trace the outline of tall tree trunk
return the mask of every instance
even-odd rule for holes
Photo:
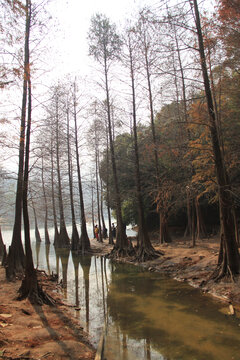
[[[102,180],[100,177],[100,209],[101,213],[102,227],[102,235],[103,239],[106,239],[107,237],[107,231],[105,223],[103,208],[103,189]]]
[[[159,162],[158,147],[156,133],[154,119],[154,113],[153,100],[152,89],[151,76],[149,62],[147,41],[145,31],[143,34],[144,60],[145,62],[145,67],[147,79],[148,93],[148,98],[150,109],[150,124],[151,128],[152,136],[154,151],[154,159],[156,178],[156,188],[157,194],[160,190],[160,185],[161,187],[160,179]],[[160,227],[161,221],[160,206],[159,208],[159,238],[160,236]]]
[[[80,163],[79,157],[78,138],[77,117],[77,108],[76,91],[77,91],[76,87],[76,83],[74,83],[74,115],[75,135],[75,139],[76,159],[77,163],[78,185],[80,202],[81,222],[81,231],[79,249],[82,253],[83,254],[91,249],[90,245],[90,241],[88,236],[86,222],[84,203],[83,197],[82,184],[81,176]]]
[[[41,238],[38,226],[36,211],[33,201],[32,199],[33,213],[34,211],[35,230],[35,234],[36,242],[41,242]]]
[[[61,248],[68,248],[70,245],[68,234],[66,228],[64,213],[63,201],[62,190],[62,183],[61,176],[60,163],[59,134],[59,103],[58,95],[56,92],[56,162],[57,168],[58,190],[58,201],[59,205],[60,221],[60,231],[55,246]]]
[[[9,250],[5,265],[6,271],[6,276],[8,280],[14,280],[18,276],[22,276],[24,272],[25,261],[25,257],[22,242],[21,236],[22,220],[22,207],[23,185],[24,159],[25,136],[26,118],[27,94],[27,84],[29,64],[29,47],[30,25],[30,20],[27,13],[26,17],[25,32],[24,57],[24,64],[23,87],[22,103],[21,114],[20,137],[19,146],[19,155],[18,174],[16,194],[15,205],[15,214],[14,223],[11,246],[10,245]],[[27,10],[28,12],[28,7],[29,3],[26,1]]]
[[[196,217],[196,223],[197,227],[196,232],[196,240],[198,240],[201,238],[207,237],[207,233],[203,219],[201,208],[199,202],[198,195],[195,199],[195,203]]]
[[[165,211],[161,210],[160,213],[160,244],[163,244],[164,242],[169,243],[172,241],[170,236],[168,227],[167,214],[166,215]]]
[[[184,237],[188,236],[192,236],[192,224],[193,226],[192,219],[192,212],[190,190],[189,186],[186,186],[187,200],[187,223],[186,228],[184,233]]]
[[[43,157],[43,153],[41,158],[42,160],[41,177],[42,181],[42,185],[44,200],[45,211],[44,222],[44,228],[45,240],[45,244],[50,244],[50,240],[48,230],[48,207],[46,194],[44,178],[44,168]]]
[[[130,37],[129,33],[129,41],[128,45],[130,65],[131,88],[132,94],[132,103],[133,125],[134,140],[135,166],[135,170],[136,190],[137,194],[138,214],[138,233],[139,245],[136,256],[138,261],[145,261],[153,259],[159,256],[159,255],[152,246],[148,233],[145,221],[142,195],[141,186],[141,181],[139,161],[138,140],[137,132],[136,109],[135,86],[135,77],[133,59],[132,46]]]
[[[223,260],[213,276],[216,280],[226,275],[230,275],[233,276],[240,273],[240,258],[234,230],[233,207],[233,202],[230,190],[230,186],[227,172],[225,166],[220,146],[216,123],[216,118],[213,103],[212,96],[207,69],[202,32],[197,0],[193,0],[196,26],[198,38],[202,72],[209,115],[209,124],[215,165],[219,197],[220,221],[222,234],[221,236],[223,243]]]
[[[113,175],[114,184],[115,192],[115,201],[117,220],[117,229],[116,242],[110,256],[113,257],[124,256],[128,254],[128,242],[126,234],[126,230],[122,219],[121,200],[119,186],[118,182],[117,169],[116,163],[114,146],[112,130],[111,112],[109,90],[108,77],[107,55],[105,51],[104,58],[104,67],[105,83],[107,110],[108,127],[109,139],[111,159]]]
[[[31,122],[32,104],[31,84],[30,73],[30,62],[28,61],[27,80],[28,88],[28,117],[27,126],[26,141],[25,160],[25,164],[23,186],[23,198],[22,196],[24,226],[25,244],[26,262],[25,271],[25,275],[19,290],[19,299],[22,299],[28,297],[32,303],[36,303],[41,305],[44,303],[53,305],[53,300],[45,294],[41,288],[38,283],[36,271],[34,268],[32,252],[30,238],[30,229],[28,209],[28,189],[29,167],[30,145]],[[28,40],[25,50],[27,52],[27,56],[29,61],[29,39],[31,19],[31,0],[26,0],[26,32]]]
[[[93,181],[91,177],[91,207],[92,221],[92,225],[93,237],[94,239],[96,235],[95,234],[95,223],[94,208],[94,192]]]
[[[239,243],[239,234],[238,225],[238,221],[237,216],[236,209],[234,206],[233,210],[234,222],[235,235],[237,244],[238,244],[238,248],[240,244]]]
[[[73,178],[72,173],[73,175],[72,164],[71,150],[70,143],[70,133],[69,106],[67,103],[67,137],[68,157],[68,171],[69,183],[70,197],[70,201],[72,220],[72,231],[71,246],[71,250],[76,251],[80,248],[79,247],[80,240],[77,228],[76,221],[74,204],[73,191]]]
[[[57,217],[56,207],[55,196],[55,189],[54,185],[55,181],[54,176],[54,161],[53,144],[53,140],[51,135],[51,191],[52,201],[53,213],[54,231],[54,243],[53,241],[54,246],[57,244],[59,236],[58,226]]]
[[[186,133],[188,142],[189,143],[191,139],[191,136],[190,131],[188,125],[188,118],[187,103],[186,88],[184,72],[181,55],[179,45],[177,34],[176,26],[174,25],[173,24],[173,28],[174,34],[176,47],[180,72],[181,81],[182,85],[182,96],[183,108],[184,120],[186,129]],[[195,226],[195,224],[193,224],[193,219],[191,215],[194,211],[194,208],[192,208],[192,203],[190,197],[190,184],[186,186],[187,196],[187,225],[185,231],[184,236],[188,236],[188,235],[193,238],[193,226]],[[193,158],[192,153],[190,156],[189,167],[191,167],[191,177],[189,181],[191,183],[194,172]],[[187,151],[187,147],[186,145],[186,149]]]
[[[107,161],[107,178],[106,182],[107,200],[107,207],[108,217],[108,221],[109,233],[108,231],[109,244],[113,245],[114,244],[112,232],[111,212],[110,207],[110,197],[109,180],[109,170],[110,172],[109,165],[110,165],[109,160],[109,142],[108,138],[107,125],[106,128],[106,134],[107,144],[106,148],[107,154],[106,153]]]
[[[103,242],[102,238],[102,234],[101,217],[100,204],[99,187],[99,155],[98,146],[96,149],[95,164],[96,170],[96,183],[97,201],[97,205],[98,221],[99,235],[99,239],[98,241],[102,243]]]
[[[41,242],[41,238],[38,226],[38,224],[36,210],[32,195],[32,191],[30,189],[30,185],[29,187],[29,191],[32,204],[33,213],[34,215],[35,231],[35,238],[37,243],[40,242]]]
[[[195,207],[194,198],[192,198],[192,203],[191,201],[192,209],[192,247],[195,247],[196,243],[196,228],[195,223],[196,225],[195,220]]]

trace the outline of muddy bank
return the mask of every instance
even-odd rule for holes
[[[49,279],[44,273],[40,274],[40,281],[43,287],[57,302],[56,307],[50,307],[46,305],[40,306],[34,306],[27,299],[22,301],[16,301],[17,291],[20,286],[20,281],[8,283],[5,279],[5,271],[3,267],[0,267],[0,359],[27,359],[32,360],[43,359],[52,360],[69,359],[74,360],[80,359],[89,360],[95,358],[95,350],[88,341],[87,335],[83,330],[79,323],[73,316],[71,311],[71,307],[62,303],[62,289],[54,282]]]
[[[203,287],[202,285],[210,276],[216,268],[218,259],[219,247],[219,241],[218,237],[213,239],[207,239],[199,241],[195,247],[192,247],[190,241],[185,241],[182,239],[169,244],[164,244],[160,246],[154,246],[164,252],[164,256],[155,260],[142,265],[154,270],[164,273],[179,281],[183,281],[187,282],[192,286],[200,288],[204,293],[208,293],[219,300],[231,303],[240,308],[240,278],[235,279],[235,282],[232,282],[231,278],[221,280],[220,282],[208,281]]]

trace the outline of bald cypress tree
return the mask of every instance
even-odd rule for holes
[[[109,74],[109,70],[112,62],[119,59],[122,42],[116,31],[115,25],[110,23],[108,18],[101,14],[96,14],[91,20],[91,24],[89,32],[89,52],[102,67],[104,78],[105,93],[106,97],[107,119],[110,152],[113,176],[115,195],[115,201],[117,221],[117,229],[116,242],[112,251],[111,257],[125,256],[129,253],[128,244],[125,227],[123,221],[121,207],[121,200],[118,179],[114,145],[112,126],[112,120],[110,102]]]
[[[228,174],[224,162],[223,154],[220,145],[216,120],[216,115],[214,107],[212,93],[210,85],[206,62],[205,52],[199,11],[197,0],[193,0],[193,4],[195,16],[195,20],[199,46],[200,60],[207,104],[209,120],[209,124],[216,174],[218,188],[220,216],[221,236],[221,244],[219,256],[218,266],[212,277],[217,280],[229,274],[232,278],[240,273],[240,260],[237,242],[235,235],[233,211],[233,202]]]

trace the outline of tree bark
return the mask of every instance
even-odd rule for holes
[[[28,115],[27,128],[26,139],[25,160],[25,164],[23,184],[23,194],[22,198],[23,210],[24,227],[25,243],[26,263],[25,270],[25,275],[19,290],[19,299],[23,299],[28,297],[31,302],[35,304],[36,303],[41,305],[45,303],[53,305],[53,300],[45,294],[41,288],[38,283],[36,271],[34,268],[32,252],[30,238],[30,229],[28,209],[28,189],[29,167],[30,145],[31,122],[32,106],[31,82],[30,75],[30,62],[28,61],[27,73],[28,95]],[[29,41],[31,18],[31,0],[26,0],[26,30],[27,45],[25,49],[26,53],[29,61]]]
[[[92,220],[92,224],[93,238],[97,237],[96,236],[95,233],[94,229],[95,231],[95,222],[94,207],[94,195],[93,197],[94,193],[93,195],[94,192],[93,181],[91,177],[91,208]]]
[[[154,117],[153,99],[152,90],[151,76],[149,62],[148,53],[148,49],[145,31],[143,34],[144,59],[147,78],[148,92],[148,98],[150,109],[150,123],[152,135],[153,144],[154,148],[154,159],[156,176],[157,188],[157,193],[158,191],[159,193],[161,184],[160,183],[160,178],[159,161],[156,132],[155,128]],[[161,228],[160,230],[161,219],[160,208],[159,211],[159,237],[160,239]]]
[[[114,145],[113,141],[112,126],[111,116],[110,99],[109,92],[108,77],[107,54],[105,48],[104,59],[104,66],[105,84],[107,109],[108,129],[110,149],[112,167],[114,183],[115,191],[115,201],[117,220],[117,227],[116,242],[113,249],[111,253],[111,257],[118,257],[124,256],[128,254],[128,244],[125,227],[123,223],[121,205],[121,200],[119,187],[117,173],[117,169],[115,155]]]
[[[56,91],[55,97],[56,95],[56,100],[55,98],[56,104],[56,162],[57,168],[58,190],[58,201],[59,205],[60,221],[60,230],[59,235],[55,244],[56,247],[63,248],[68,248],[70,245],[70,243],[68,235],[66,228],[64,213],[63,201],[62,192],[62,187],[61,174],[60,165],[59,134],[59,103],[58,94]]]
[[[106,153],[107,161],[107,178],[106,182],[107,200],[107,205],[108,219],[109,233],[108,231],[109,244],[113,245],[114,244],[112,232],[112,223],[111,218],[110,201],[110,197],[109,180],[109,159],[109,142],[108,138],[107,125],[106,128],[106,134],[107,144],[106,148],[107,154]]]
[[[32,203],[32,207],[34,215],[35,229],[35,236],[36,242],[41,242],[41,238],[38,226],[36,211],[34,203],[32,196],[31,197]]]
[[[50,240],[48,230],[48,207],[46,194],[44,178],[44,170],[43,157],[43,153],[41,157],[42,159],[42,164],[41,173],[42,185],[44,200],[45,211],[44,222],[44,228],[45,240],[45,244],[50,244]]]
[[[80,201],[81,223],[81,231],[79,247],[78,252],[79,250],[83,254],[91,250],[90,242],[87,231],[86,222],[84,203],[83,196],[82,186],[81,173],[79,157],[78,137],[77,120],[77,110],[76,89],[76,85],[74,82],[74,115],[75,137],[75,143],[76,155],[77,167],[78,181],[79,197]]]
[[[216,124],[216,118],[213,103],[212,96],[207,69],[206,62],[201,25],[198,7],[197,0],[193,0],[196,26],[198,38],[202,72],[207,103],[209,116],[209,124],[215,165],[219,196],[220,218],[221,229],[222,233],[221,237],[223,242],[223,260],[214,277],[218,279],[226,275],[230,275],[233,276],[239,274],[240,268],[240,258],[234,230],[233,207],[233,202],[230,190],[230,186],[219,142],[219,139]]]
[[[160,210],[160,244],[163,244],[164,242],[169,243],[172,241],[169,233],[167,217],[166,213],[162,210]]]
[[[203,238],[207,237],[207,233],[203,219],[201,208],[200,206],[198,197],[196,197],[195,200],[196,219],[197,228],[196,233],[196,240],[200,240],[198,239]]]
[[[95,150],[96,152],[95,159],[95,163],[96,183],[97,201],[97,207],[98,221],[99,235],[99,239],[98,241],[102,243],[103,242],[102,237],[102,231],[101,220],[100,203],[99,186],[99,152],[98,147],[97,145]]]
[[[24,159],[25,137],[26,117],[27,95],[27,86],[29,67],[29,47],[30,25],[30,19],[27,12],[26,18],[25,29],[24,59],[24,65],[23,88],[20,131],[19,154],[18,175],[17,184],[15,206],[15,214],[13,232],[11,246],[10,246],[5,266],[6,272],[6,276],[9,281],[13,280],[17,277],[22,276],[24,272],[25,262],[25,257],[22,242],[21,236],[22,220],[22,207],[23,185]],[[26,0],[26,11],[28,11],[29,2]]]
[[[100,179],[100,208],[101,213],[102,227],[102,238],[105,239],[107,238],[107,231],[105,223],[103,208],[103,187],[101,177]]]
[[[139,246],[137,250],[136,256],[137,260],[141,262],[157,258],[159,254],[153,247],[150,240],[147,229],[144,216],[144,211],[142,194],[141,185],[141,180],[139,160],[138,141],[137,129],[136,108],[135,83],[134,63],[132,46],[130,36],[131,36],[129,33],[128,44],[130,67],[131,88],[132,94],[132,106],[133,128],[134,139],[135,169],[135,174],[136,188],[138,208],[138,232]]]
[[[192,236],[192,224],[193,226],[192,219],[192,211],[191,202],[190,191],[189,186],[186,187],[187,199],[187,223],[186,228],[184,233],[184,237],[189,236],[193,237]]]
[[[77,228],[76,221],[74,204],[73,191],[73,178],[72,173],[73,175],[72,164],[71,150],[70,143],[70,127],[69,110],[69,106],[67,103],[67,138],[68,158],[68,173],[69,181],[70,201],[71,210],[72,222],[72,229],[71,246],[71,250],[76,251],[80,248],[79,247],[80,240]]]
[[[57,244],[59,236],[58,226],[56,208],[55,196],[54,179],[54,160],[53,145],[53,141],[52,134],[51,139],[51,178],[51,189],[52,203],[53,213],[54,231],[54,243],[53,241],[54,246]]]

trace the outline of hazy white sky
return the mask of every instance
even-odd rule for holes
[[[60,74],[69,73],[76,72],[84,75],[90,71],[88,65],[92,62],[88,56],[88,51],[87,34],[89,29],[91,17],[97,13],[102,13],[109,17],[111,22],[115,22],[118,25],[124,24],[125,20],[135,13],[139,9],[146,5],[157,6],[160,4],[160,0],[121,0],[117,1],[109,0],[51,0],[48,9],[58,23],[58,27],[55,29],[53,43],[52,59],[50,59],[54,66],[55,70],[52,74],[53,78]],[[204,3],[211,7],[215,0],[204,0]]]
[[[88,65],[91,61],[88,57],[88,51],[87,34],[89,29],[91,17],[98,12],[104,14],[110,18],[111,22],[114,22],[118,25],[123,24],[126,18],[137,9],[148,3],[157,3],[153,0],[122,0],[118,1],[104,0],[87,0],[83,1],[79,0],[53,0],[49,8],[51,13],[58,21],[58,30],[55,37],[53,46],[55,50],[52,53],[52,60],[55,66],[55,73],[69,73],[77,71],[84,75],[89,71]]]

